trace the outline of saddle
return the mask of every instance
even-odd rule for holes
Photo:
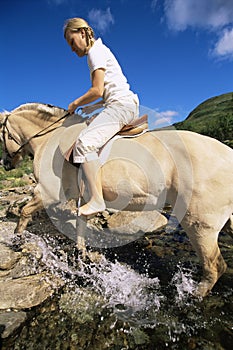
[[[144,115],[140,117],[130,124],[124,126],[117,134],[117,135],[126,136],[135,136],[141,133],[145,130],[148,129],[148,116],[149,115],[145,114]]]
[[[116,135],[118,135],[122,137],[136,137],[146,130],[148,129],[148,116],[149,115],[145,114],[138,118],[130,124],[124,126]],[[65,152],[62,152],[64,156],[64,158],[72,164],[74,165],[72,159],[72,153],[75,142],[73,141],[71,147],[70,145],[67,151],[67,148]],[[60,149],[62,148],[64,147],[60,147]]]

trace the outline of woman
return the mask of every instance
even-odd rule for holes
[[[81,18],[72,18],[65,23],[64,30],[64,36],[71,48],[79,57],[87,56],[87,62],[89,67],[91,79],[91,86],[89,90],[69,104],[68,111],[73,114],[77,107],[86,105],[102,98],[104,108],[92,122],[80,134],[76,142],[73,152],[73,159],[74,163],[82,163],[82,167],[88,182],[88,186],[90,194],[90,201],[84,205],[79,210],[79,215],[90,215],[105,210],[105,204],[102,191],[100,163],[98,157],[98,150],[124,126],[128,124],[138,117],[139,102],[137,96],[131,91],[126,79],[122,72],[121,68],[112,52],[103,44],[101,38],[95,39],[93,30],[85,20]]]

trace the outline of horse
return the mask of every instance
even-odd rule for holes
[[[166,219],[160,211],[167,202],[172,206],[173,213],[188,236],[192,245],[202,264],[203,273],[195,291],[195,295],[203,297],[209,293],[227,267],[219,249],[218,242],[219,231],[223,230],[233,236],[233,188],[232,184],[233,166],[233,150],[215,139],[189,131],[170,129],[147,131],[136,138],[118,138],[113,140],[101,168],[103,193],[107,208],[114,208],[121,211],[140,211],[157,210],[158,216],[158,230],[161,225],[161,218]],[[68,148],[86,125],[86,119],[77,114],[64,118],[68,112],[61,108],[40,103],[27,103],[9,112],[0,113],[1,139],[3,146],[3,165],[8,170],[15,168],[28,153],[34,156],[33,167],[34,175],[37,182],[32,199],[23,207],[15,232],[19,234],[25,230],[32,213],[51,204],[79,198],[80,194],[80,187],[78,183],[79,169],[64,159],[63,150]]]

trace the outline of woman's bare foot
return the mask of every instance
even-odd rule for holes
[[[102,200],[96,201],[98,200],[92,199],[94,200],[91,200],[87,203],[80,207],[78,211],[78,216],[82,216],[81,215],[87,216],[95,214],[99,212],[101,212],[105,210],[106,208],[105,202]]]

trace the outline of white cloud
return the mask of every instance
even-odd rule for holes
[[[219,38],[214,45],[214,49],[211,50],[211,54],[220,58],[233,59],[233,29],[228,29],[233,26],[233,0],[164,0],[164,10],[167,23],[170,30],[179,31],[184,31],[189,28],[199,29],[211,31],[213,33]]]
[[[179,112],[172,110],[159,111],[159,109],[152,109],[148,107],[141,105],[140,106],[140,115],[147,114],[149,123],[149,128],[153,128],[156,127],[161,128],[166,126],[170,126],[174,123],[176,122],[175,117],[179,117]]]
[[[213,49],[213,54],[223,58],[233,58],[233,28],[229,29],[224,30],[220,38],[216,44],[214,50]]]
[[[163,111],[161,112],[155,111],[154,114],[154,123],[153,121],[154,126],[160,126],[171,125],[173,122],[173,118],[176,116],[178,116],[178,112],[169,110],[165,111]]]
[[[114,24],[114,19],[109,8],[108,7],[106,11],[99,9],[93,9],[89,12],[88,16],[91,26],[95,27],[100,33],[104,33],[106,31],[110,24]]]
[[[195,27],[213,29],[213,30],[218,29],[233,22],[233,0],[165,0],[164,6],[165,14],[168,25],[170,29],[178,31],[182,31],[190,27]]]

